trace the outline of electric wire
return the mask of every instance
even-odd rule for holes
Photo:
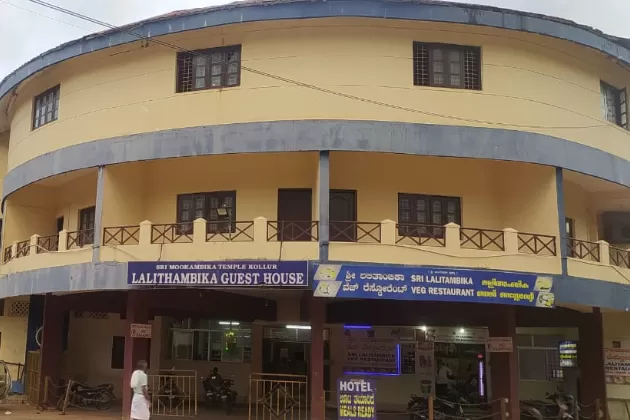
[[[38,12],[32,10],[15,4],[6,0],[0,0],[0,2],[4,3],[12,7],[43,17],[74,28],[79,29],[88,33],[94,32],[93,30],[76,25]]]
[[[240,68],[251,73],[286,83],[327,94],[391,109],[434,117],[471,123],[517,128],[524,128],[545,130],[550,129],[584,129],[606,127],[608,124],[601,124],[577,126],[551,126],[505,123],[497,121],[489,121],[472,118],[458,117],[394,104],[333,90],[312,84],[288,78],[246,66],[241,63]],[[179,46],[159,39],[151,38],[121,26],[116,26],[108,23],[68,9],[63,8],[42,0],[25,0],[32,3],[114,30],[122,31],[141,40],[194,56],[208,58],[208,55]]]

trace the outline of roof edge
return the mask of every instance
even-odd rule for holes
[[[475,25],[532,33],[573,42],[599,51],[630,66],[630,40],[611,36],[593,28],[564,19],[526,12],[504,9],[498,7],[425,0],[260,0],[236,2],[221,6],[173,12],[109,30],[89,35],[63,44],[39,55],[18,68],[0,81],[0,101],[9,92],[29,77],[51,66],[72,58],[93,52],[137,41],[139,39],[127,32],[131,30],[148,38],[188,31],[231,24],[278,20],[346,17],[412,20]]]

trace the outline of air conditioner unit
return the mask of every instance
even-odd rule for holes
[[[603,232],[604,240],[612,244],[630,244],[630,212],[604,212],[601,217],[603,228]]]

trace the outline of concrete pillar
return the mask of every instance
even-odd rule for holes
[[[100,253],[102,238],[101,239],[103,228],[102,224],[103,214],[104,186],[104,167],[99,165],[97,175],[96,193],[95,208],[95,213],[93,241],[94,247],[92,251],[92,262],[96,262],[100,260]]]
[[[593,308],[593,312],[584,314],[579,325],[579,341],[578,360],[580,368],[580,377],[579,394],[580,402],[585,405],[581,415],[585,417],[590,417],[594,414],[595,401],[599,399],[602,418],[607,418],[606,414],[607,408],[607,397],[604,366],[603,362],[604,358],[604,344],[602,315],[599,308]]]
[[[503,399],[507,399],[508,401],[505,407],[510,419],[519,420],[520,416],[519,403],[519,380],[518,363],[516,349],[516,319],[514,307],[506,306],[496,308],[497,312],[496,316],[489,325],[489,331],[490,337],[512,337],[514,347],[514,351],[510,353],[493,353],[489,356],[492,370],[491,387],[493,392],[492,396],[492,400]],[[493,409],[496,412],[500,412],[501,405],[498,401]]]
[[[49,392],[44,391],[48,385],[48,377],[53,385],[58,385],[60,377],[60,368],[62,363],[63,347],[63,339],[64,309],[61,297],[50,294],[45,296],[44,307],[42,343],[40,357],[40,362],[41,366],[40,377],[39,399],[42,404],[56,404],[55,393],[56,389],[49,387]],[[48,395],[48,401],[45,400]]]
[[[317,191],[318,197],[318,210],[319,232],[319,258],[322,263],[328,261],[329,249],[329,222],[330,170],[329,151],[320,151],[319,155],[318,176],[318,187]]]
[[[135,338],[130,338],[131,324],[135,323],[144,324],[148,324],[148,299],[147,294],[140,291],[130,290],[127,296],[125,342],[123,380],[121,388],[122,402],[122,419],[128,419],[130,414],[132,392],[129,385],[132,373],[135,369],[136,365],[139,360],[149,360],[149,339]]]
[[[566,276],[568,272],[567,265],[567,257],[566,220],[564,198],[563,169],[556,166],[555,171],[556,191],[558,219],[560,253],[562,269],[562,274]]]
[[[311,320],[311,357],[310,376],[311,398],[311,420],[325,420],[325,404],[324,383],[323,379],[324,375],[324,342],[323,338],[326,310],[325,301],[318,298],[311,298],[310,306]]]
[[[252,326],[252,349],[251,372],[252,374],[257,373],[263,373],[263,349],[264,327],[261,323],[255,322]]]
[[[381,244],[385,244],[392,245],[396,244],[397,233],[396,230],[396,222],[388,219],[381,221]]]

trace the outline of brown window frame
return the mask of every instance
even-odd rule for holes
[[[613,97],[613,106],[615,114],[613,122],[608,118],[606,113],[602,117],[607,121],[627,130],[630,130],[630,123],[628,120],[628,97],[626,88],[622,88],[620,89],[610,84],[600,80],[600,101],[602,96],[604,96],[606,92],[610,92]]]
[[[177,53],[177,76],[176,93],[215,89],[233,88],[240,86],[241,80],[241,66],[242,50],[241,45],[233,45],[187,52],[183,52]],[[212,68],[215,66],[221,66],[220,81],[219,85],[212,86]],[[229,67],[234,64],[237,66],[236,77],[236,82],[232,84],[228,84],[229,80]],[[196,80],[204,78],[206,84],[202,87],[196,87]],[[198,65],[195,60],[205,59],[206,64],[202,66]],[[197,68],[205,68],[203,76],[198,76]],[[236,59],[231,61],[227,54],[236,54]],[[215,61],[216,54],[221,54],[223,59]]]
[[[60,95],[60,85],[56,85],[34,97],[33,102],[32,121],[31,129],[35,130],[44,126],[54,121],[58,120]],[[41,123],[42,110],[46,114],[50,114],[50,119],[45,117],[43,123]],[[48,112],[46,109],[49,105],[51,98],[51,94],[54,102],[51,109]],[[46,104],[42,106],[41,101],[45,99],[47,100]]]
[[[481,47],[450,44],[430,43],[426,43],[414,41],[413,46],[413,82],[415,86],[424,86],[471,90],[482,90],[481,59]],[[460,84],[451,84],[450,62],[448,53],[457,51],[460,55],[459,62],[461,63]],[[434,63],[436,54],[436,50],[443,50],[442,55],[443,69],[442,73],[444,76],[444,84],[435,83],[435,78]]]
[[[441,227],[449,223],[448,218],[449,214],[454,214],[456,219],[452,222],[461,225],[462,217],[461,197],[419,194],[413,193],[398,193],[398,236],[419,237],[425,236],[440,237],[444,237],[444,229]],[[410,221],[402,221],[401,215],[403,211],[400,200],[405,199],[409,200],[410,206],[409,212],[410,216]],[[442,219],[442,223],[436,225],[433,221],[433,217],[434,211],[432,207],[433,202],[440,202],[441,209],[439,212]],[[418,215],[417,202],[424,199],[425,203],[426,222],[423,223],[418,220]],[[447,205],[451,202],[455,203],[455,213],[449,213]],[[418,225],[417,229],[413,229],[413,225]],[[428,226],[437,226],[432,228]],[[426,228],[420,226],[427,226]]]
[[[196,218],[196,211],[199,210],[203,213],[202,217],[207,221],[207,233],[236,233],[236,190],[229,191],[219,191],[181,194],[177,195],[177,210],[176,219],[182,233],[192,233],[192,224]],[[211,200],[216,199],[220,200],[224,203],[226,198],[231,198],[231,206],[227,207],[229,213],[228,217],[221,218],[217,213],[214,219],[211,211],[217,211],[211,205]],[[182,214],[184,209],[183,204],[186,199],[191,199],[191,208],[187,210],[192,212],[191,220],[183,220]],[[202,199],[202,209],[197,209],[197,199]],[[228,224],[222,223],[227,221]],[[213,223],[217,222],[222,224]]]
[[[88,244],[94,244],[94,231],[96,227],[96,206],[91,206],[79,210],[78,225],[78,232],[79,230],[77,241],[80,247],[82,247]],[[84,220],[90,213],[93,214],[92,227],[84,227]],[[87,233],[91,230],[91,234]]]
[[[575,257],[573,241],[575,238],[575,223],[574,219],[569,217],[565,217],[565,231],[567,247],[567,256],[571,258]]]

